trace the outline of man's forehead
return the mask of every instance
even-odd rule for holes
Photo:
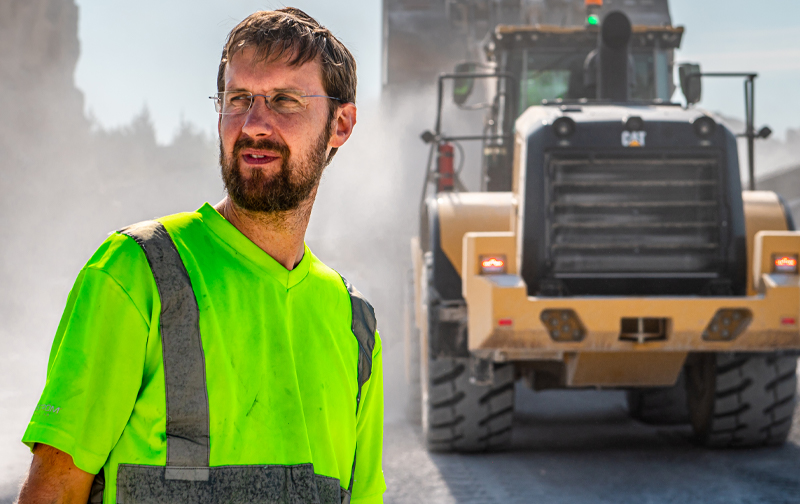
[[[257,84],[272,87],[307,90],[308,86],[321,87],[322,83],[321,65],[317,59],[301,64],[292,64],[294,54],[286,54],[275,57],[259,54],[254,48],[244,48],[233,55],[227,64],[225,70],[225,86],[227,90],[231,84],[237,85],[242,81],[246,81],[251,85]]]

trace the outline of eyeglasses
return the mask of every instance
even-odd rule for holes
[[[304,95],[297,93],[283,91],[270,95],[258,94],[242,91],[224,91],[210,97],[214,102],[217,113],[224,115],[238,115],[247,113],[252,106],[256,97],[263,97],[268,108],[279,114],[291,114],[301,112],[307,108],[309,104],[308,98],[326,98],[342,102],[338,98],[322,95]]]

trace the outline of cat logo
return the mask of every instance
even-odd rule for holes
[[[645,146],[646,131],[623,131],[621,138],[622,146],[627,147],[641,147]]]

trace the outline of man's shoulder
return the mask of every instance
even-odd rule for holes
[[[162,224],[169,232],[171,236],[177,236],[183,233],[191,232],[196,230],[200,227],[204,226],[204,217],[201,211],[197,211],[176,213],[155,219]]]
[[[331,285],[338,290],[341,294],[349,297],[355,309],[360,307],[355,305],[363,305],[363,309],[370,315],[370,318],[374,319],[374,309],[372,305],[356,286],[343,275],[325,264],[311,253],[311,263],[309,273],[319,281],[320,280]]]
[[[338,290],[351,296],[354,295],[367,301],[364,297],[347,278],[336,270],[322,262],[322,261],[311,253],[311,262],[309,268],[309,273],[316,281],[320,281],[328,284],[334,287]],[[311,252],[307,248],[307,253]]]
[[[335,285],[342,295],[348,299],[351,316],[351,329],[358,341],[360,347],[363,351],[366,362],[360,364],[361,373],[360,378],[365,381],[369,378],[369,369],[371,369],[371,358],[376,347],[377,321],[373,306],[355,285],[338,272],[324,264],[312,255],[311,273],[315,276],[325,279]]]
[[[84,268],[89,269],[101,270],[114,276],[138,265],[146,265],[146,258],[140,244],[130,236],[124,233],[125,229],[133,228],[137,224],[133,224],[114,231],[110,233],[86,264]],[[178,237],[183,233],[190,232],[194,224],[201,222],[202,218],[198,212],[184,212],[161,217],[153,220],[163,224],[168,231],[171,237]]]
[[[345,288],[342,276],[335,270],[323,262],[317,257],[307,248],[305,254],[309,254],[310,258],[310,263],[308,269],[309,274],[315,281],[324,283],[332,286],[339,290],[344,290]]]

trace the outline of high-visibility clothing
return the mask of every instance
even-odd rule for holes
[[[22,441],[44,443],[70,454],[78,467],[93,474],[103,469],[105,480],[104,503],[149,500],[136,490],[153,485],[153,475],[166,484],[164,502],[189,498],[198,502],[291,500],[328,502],[346,497],[352,487],[352,503],[381,502],[385,485],[380,467],[381,459],[383,402],[381,344],[376,332],[369,352],[365,347],[364,325],[357,323],[368,304],[333,271],[322,264],[307,248],[301,262],[289,272],[261,250],[206,204],[199,211],[160,219],[191,287],[191,296],[163,297],[142,245],[123,233],[112,234],[82,270],[70,295],[51,353],[45,390]],[[177,305],[196,303],[197,322],[185,321],[176,333],[164,315]],[[169,352],[186,362],[175,367]],[[207,418],[207,426],[198,430],[197,418]],[[206,384],[199,389],[197,377],[205,374]],[[175,494],[176,488],[190,488],[189,493]],[[186,351],[196,341],[196,352]],[[198,338],[192,341],[192,323]]]

